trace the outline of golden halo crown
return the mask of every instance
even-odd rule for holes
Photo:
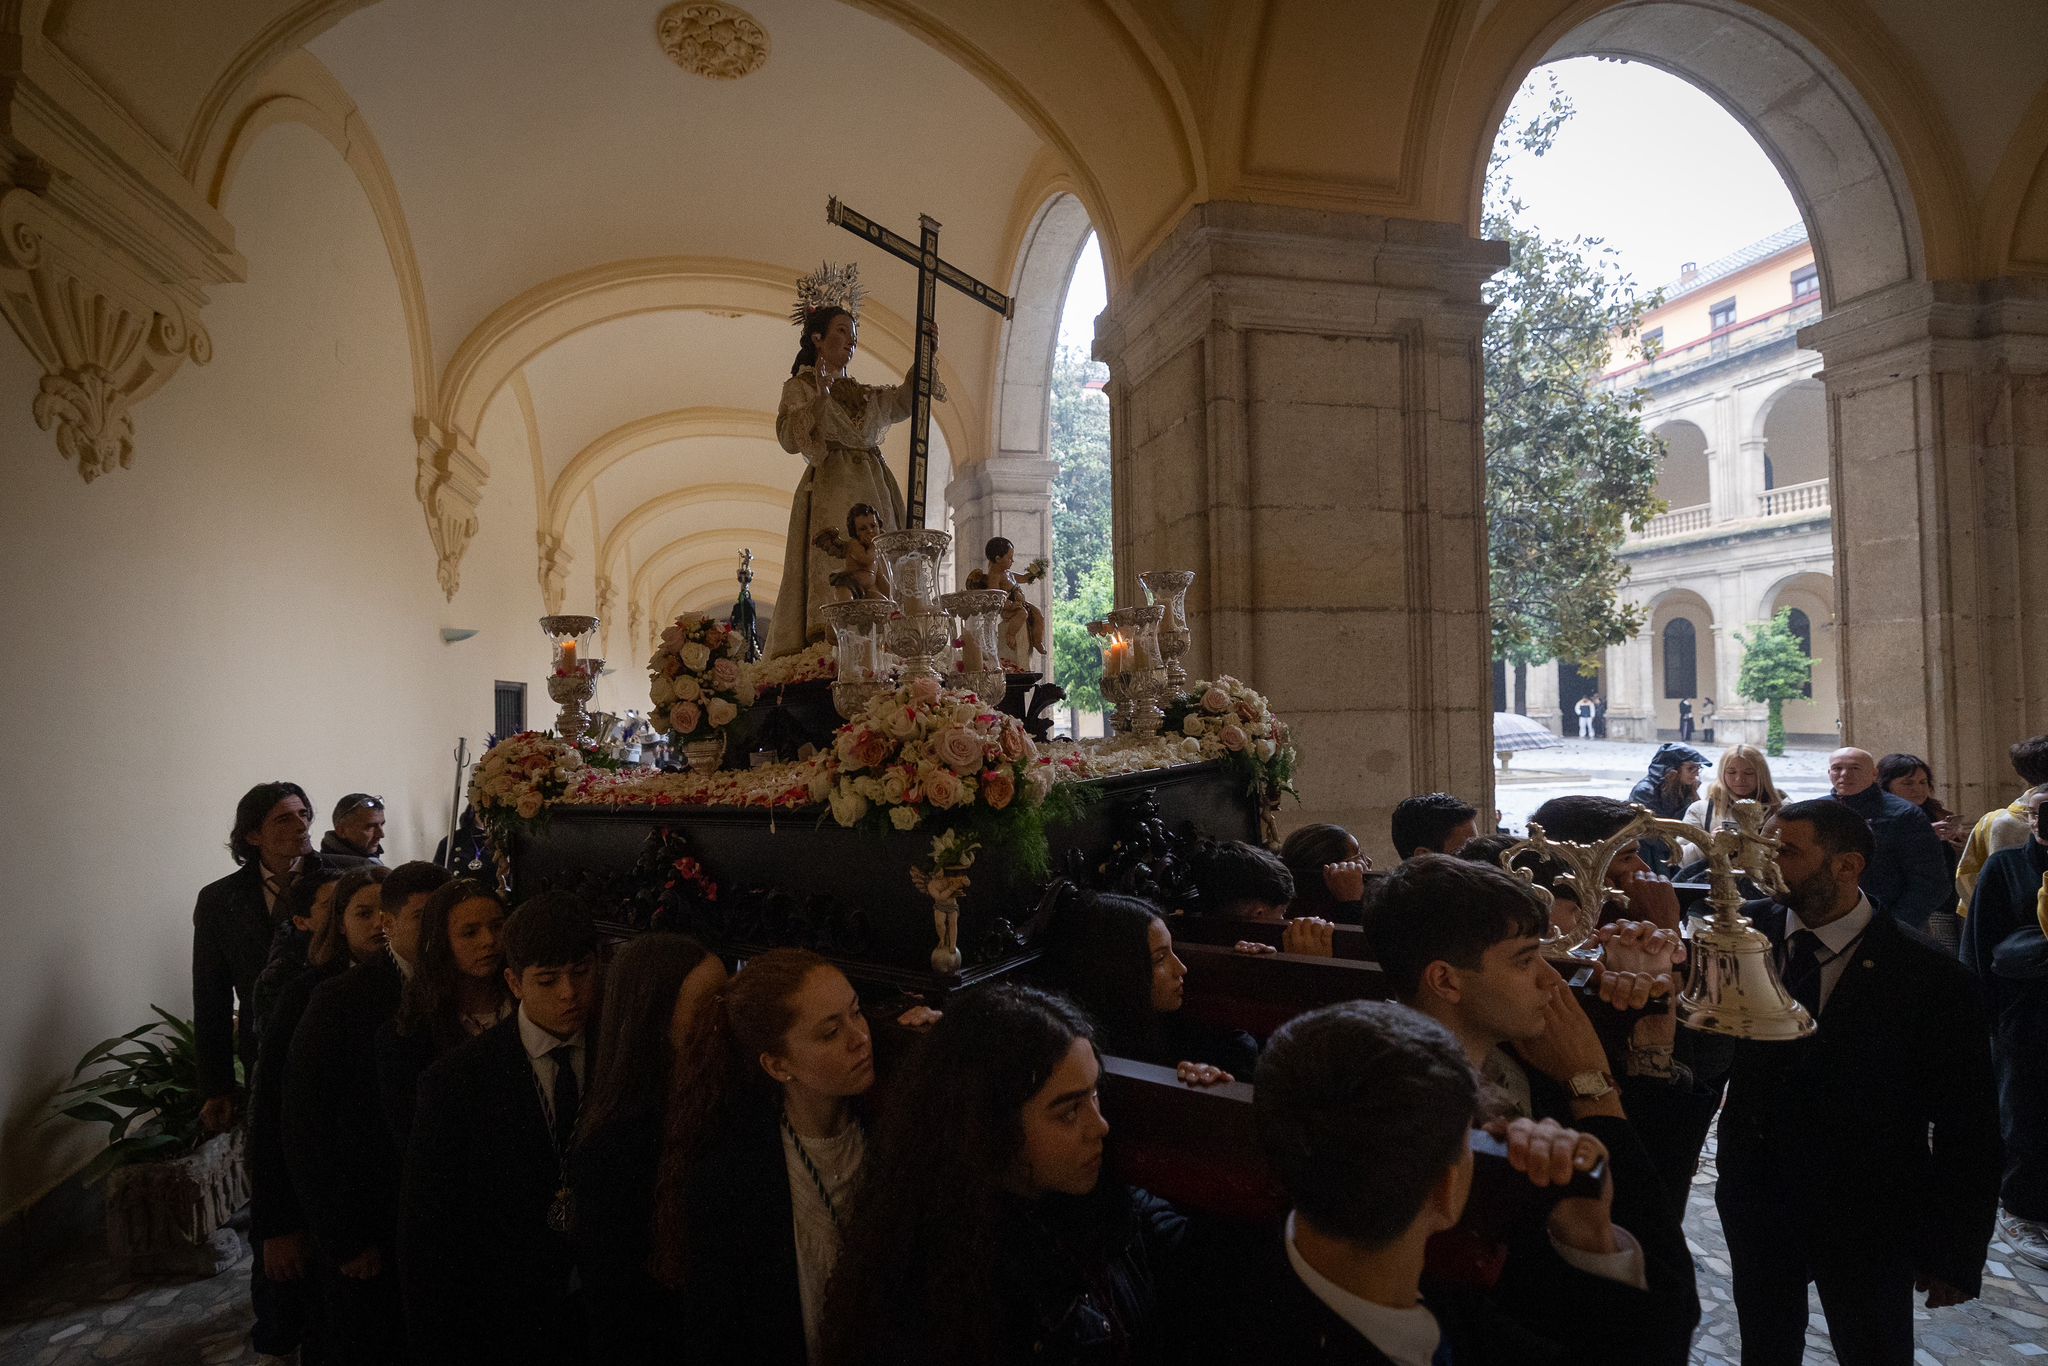
[[[866,294],[859,281],[859,265],[851,263],[839,266],[822,263],[817,270],[800,278],[796,288],[796,302],[791,314],[791,321],[801,328],[812,311],[827,307],[845,308],[857,320]]]

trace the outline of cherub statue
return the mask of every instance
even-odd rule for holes
[[[1735,803],[1732,815],[1713,835],[1713,848],[1709,857],[1725,853],[1734,869],[1745,876],[1767,895],[1785,894],[1787,887],[1776,859],[1779,841],[1764,832],[1765,814],[1762,805],[1752,800],[1743,800]]]
[[[875,507],[863,502],[850,506],[846,518],[847,535],[843,537],[836,529],[828,527],[817,532],[812,542],[816,547],[844,561],[844,568],[829,575],[828,582],[852,600],[890,597],[891,588],[887,567],[875,552],[875,541],[880,531],[880,519]]]
[[[1011,600],[1003,612],[1000,639],[1005,667],[1020,671],[1028,667],[1031,652],[1047,653],[1043,613],[1026,598],[1022,590],[1024,585],[1035,583],[1045,575],[1049,565],[1044,558],[1035,559],[1021,575],[1013,572],[1015,547],[1007,537],[993,537],[985,545],[986,568],[969,572],[965,586],[975,590],[996,589],[1005,591]]]

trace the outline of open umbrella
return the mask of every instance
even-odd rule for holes
[[[1497,758],[1503,769],[1508,765],[1514,751],[1562,747],[1562,740],[1551,730],[1528,717],[1513,713],[1495,712],[1493,716],[1493,747]]]

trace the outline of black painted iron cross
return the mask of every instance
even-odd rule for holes
[[[916,363],[911,438],[910,477],[906,500],[906,526],[920,528],[925,524],[929,459],[929,428],[935,352],[928,324],[935,318],[936,284],[944,283],[1007,318],[1012,317],[1013,300],[941,259],[938,254],[939,223],[928,216],[920,216],[921,240],[915,244],[849,208],[834,197],[828,200],[827,221],[854,233],[918,268],[919,284],[916,318]]]

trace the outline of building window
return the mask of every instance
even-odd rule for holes
[[[1697,692],[1696,633],[1692,621],[1682,617],[1671,620],[1663,630],[1663,696],[1668,699],[1692,698]]]
[[[1733,325],[1736,320],[1736,300],[1731,298],[1713,305],[1710,309],[1710,330],[1717,331]]]
[[[1789,629],[1799,643],[1802,653],[1809,659],[1813,658],[1812,643],[1812,628],[1810,619],[1806,613],[1796,608],[1790,608],[1789,613]],[[1802,693],[1803,698],[1811,699],[1813,695],[1810,671]]]
[[[526,714],[527,683],[523,682],[496,681],[494,685],[494,736],[500,740],[523,732],[527,729]]]
[[[1819,298],[1819,286],[1816,265],[1808,264],[1794,271],[1791,276],[1792,298],[1795,303]]]
[[[1658,327],[1645,330],[1641,333],[1640,342],[1643,355],[1647,359],[1653,359],[1662,352],[1664,343],[1664,328]]]

